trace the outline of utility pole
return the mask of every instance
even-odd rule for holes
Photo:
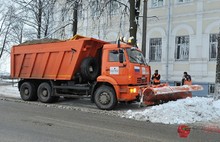
[[[142,51],[145,58],[146,58],[146,39],[147,41],[146,37],[147,38],[146,34],[147,30],[147,4],[148,0],[143,0],[144,4],[143,11],[143,26],[142,41]]]
[[[170,32],[171,26],[170,28],[171,22],[171,0],[168,0],[168,7],[167,22],[167,42],[166,53],[167,51],[166,56],[166,82],[167,84],[169,80],[168,77],[169,73],[168,75],[169,71],[169,55],[170,41]]]

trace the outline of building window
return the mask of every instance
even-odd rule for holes
[[[161,7],[163,6],[163,0],[152,0],[151,2],[151,6],[152,8]]]
[[[149,58],[150,56],[150,61],[161,61],[161,56],[162,50],[161,46],[162,48],[162,38],[151,38],[150,41],[150,53]]]
[[[175,55],[175,59],[180,61],[184,61],[189,59],[189,36],[177,36],[176,39],[176,46]]]
[[[191,1],[192,0],[177,0],[178,5],[179,4],[183,3],[187,3]]]
[[[217,52],[218,40],[218,34],[210,34],[209,47],[209,54],[210,60],[216,60],[217,56]]]

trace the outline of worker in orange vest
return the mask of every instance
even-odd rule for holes
[[[182,79],[182,85],[192,85],[192,83],[191,76],[186,72],[185,71]]]
[[[152,78],[152,84],[156,85],[160,84],[160,73],[159,75],[158,70],[155,70],[155,72],[152,77],[151,80]]]

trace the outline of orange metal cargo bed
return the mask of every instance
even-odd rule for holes
[[[28,45],[23,45],[13,46],[11,52],[11,78],[41,79],[64,80],[71,80],[75,74],[80,68],[81,61],[86,57],[96,57],[97,51],[98,49],[102,48],[103,45],[109,43],[107,42],[91,38],[83,38],[79,39],[71,40],[49,43],[43,43]]]

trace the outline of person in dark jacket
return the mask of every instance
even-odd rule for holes
[[[151,80],[152,78],[152,84],[156,85],[160,84],[160,73],[159,75],[158,70],[155,70],[155,73],[153,74]]]
[[[182,85],[191,85],[192,83],[191,76],[186,72],[184,72],[182,80]]]

